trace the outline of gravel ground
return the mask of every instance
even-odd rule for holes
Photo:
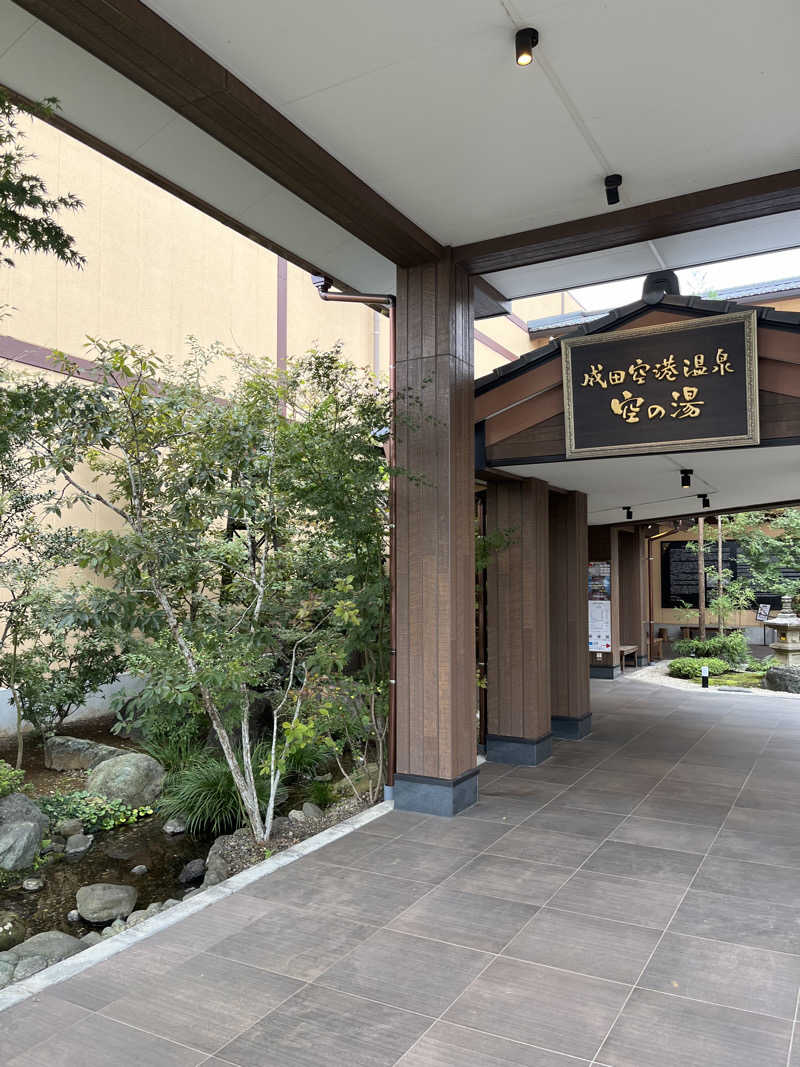
[[[671,660],[662,660],[645,667],[639,668],[635,671],[625,671],[625,677],[652,684],[681,689],[695,691],[700,687],[690,680],[672,677],[667,673]],[[733,690],[744,693],[752,693],[757,695],[791,699],[796,700],[800,699],[800,694],[785,693],[764,689],[732,686],[728,687],[712,687],[719,691],[727,693]]]

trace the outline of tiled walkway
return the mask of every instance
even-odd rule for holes
[[[140,944],[0,1014],[0,1057],[8,1067],[318,1067],[582,1067],[800,1067],[800,1039],[791,1044],[800,980],[800,701],[666,689],[629,679],[593,685],[594,732],[584,742],[558,743],[554,757],[536,769],[484,764],[479,805],[452,820],[393,812]]]

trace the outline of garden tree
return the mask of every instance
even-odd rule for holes
[[[120,621],[139,635],[127,663],[152,686],[168,688],[170,703],[211,722],[256,841],[269,838],[276,794],[292,749],[307,744],[316,727],[304,717],[319,676],[347,670],[384,700],[387,669],[387,594],[382,551],[386,530],[387,463],[372,434],[389,423],[389,396],[340,360],[338,351],[312,354],[280,375],[267,361],[229,355],[237,379],[224,397],[208,377],[209,363],[224,353],[192,346],[188,361],[178,370],[139,347],[93,342],[98,383],[78,387],[69,372],[57,386],[40,381],[27,387],[49,410],[34,427],[36,460],[68,485],[65,504],[86,503],[116,528],[84,532],[80,562],[115,584]],[[272,710],[271,749],[261,769],[270,786],[266,811],[260,800],[250,730],[252,693],[267,694]]]
[[[77,211],[84,205],[75,194],[51,196],[43,179],[27,168],[35,157],[26,149],[24,133],[19,129],[19,117],[23,110],[12,102],[6,94],[0,92],[0,246],[3,250],[1,262],[11,267],[15,264],[9,253],[26,254],[32,252],[43,252],[54,256],[64,264],[80,268],[85,264],[85,258],[76,250],[74,240],[57,221],[62,211]],[[59,105],[55,98],[51,98],[30,107],[29,114],[45,117]]]
[[[724,517],[725,537],[736,540],[738,545],[738,557],[751,572],[747,584],[753,600],[754,593],[770,593],[795,596],[800,592],[800,508],[786,508],[775,512],[757,511],[735,514]]]

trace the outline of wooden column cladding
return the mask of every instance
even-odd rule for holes
[[[519,763],[536,763],[550,755],[550,657],[549,602],[550,579],[549,556],[549,491],[545,482],[529,479],[517,482],[490,482],[487,493],[487,533],[502,531],[511,537],[510,545],[491,555],[487,571],[488,683],[488,759]]]
[[[474,544],[473,327],[472,282],[448,255],[439,262],[398,271],[396,382],[397,392],[397,464],[411,476],[397,479],[397,768],[399,782],[411,775],[437,780],[440,785],[474,775],[476,767],[475,580]],[[409,795],[415,791],[398,785],[396,800],[404,806],[425,810],[427,801]],[[456,809],[476,798],[475,780],[469,788],[475,795],[455,801]],[[434,797],[429,810],[439,811]]]
[[[550,492],[550,637],[551,723],[554,736],[580,738],[590,731],[590,725],[587,577],[588,557],[587,498],[583,492]]]

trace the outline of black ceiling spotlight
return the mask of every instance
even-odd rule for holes
[[[626,519],[630,521],[631,520],[633,519],[633,512],[631,508],[629,507],[625,507]]]
[[[710,506],[709,498],[707,494],[698,494],[698,498],[700,499],[702,508],[707,510]]]
[[[681,475],[681,488],[691,488],[691,478],[693,474],[693,469],[681,469],[680,473]]]
[[[620,203],[619,188],[622,183],[622,176],[619,174],[612,174],[606,176],[604,180],[605,191],[608,205],[611,206]]]
[[[532,64],[533,60],[533,50],[537,45],[539,41],[539,34],[537,30],[529,27],[518,30],[515,36],[516,60],[517,65],[522,66],[526,66]]]

